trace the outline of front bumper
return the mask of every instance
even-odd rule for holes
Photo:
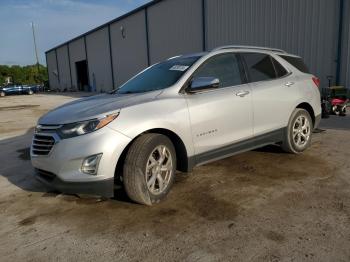
[[[52,188],[65,193],[89,194],[109,197],[113,196],[114,184],[114,175],[117,162],[123,151],[132,139],[120,133],[107,127],[85,135],[72,138],[60,140],[55,136],[55,143],[48,155],[35,155],[33,152],[33,145],[31,149],[31,160],[32,164],[37,171],[35,176],[40,181]],[[81,167],[85,158],[92,155],[102,154],[98,167],[97,175],[89,175],[82,172]]]
[[[43,170],[35,169],[35,178],[50,188],[64,193],[71,194],[83,194],[100,196],[109,198],[113,197],[114,193],[114,180],[113,178],[96,181],[88,182],[67,182],[62,180],[54,174]]]

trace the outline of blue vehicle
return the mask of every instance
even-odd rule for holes
[[[17,84],[11,84],[0,88],[0,97],[3,97],[8,95],[17,94],[26,94],[31,95],[35,92],[34,91],[32,86],[25,86]]]

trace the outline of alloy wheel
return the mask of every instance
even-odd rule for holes
[[[157,195],[163,193],[166,189],[170,181],[173,174],[173,165],[172,156],[169,149],[165,145],[160,145],[155,148],[150,155],[147,162],[146,169],[146,180],[147,186],[149,190],[152,194]]]
[[[293,140],[294,144],[298,147],[302,147],[306,145],[308,142],[310,138],[311,132],[311,126],[309,121],[307,117],[303,115],[301,115],[297,117],[293,125]]]

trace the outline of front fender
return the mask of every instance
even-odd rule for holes
[[[122,109],[118,118],[109,125],[109,127],[127,136],[132,140],[141,134],[153,129],[164,129],[173,132],[181,139],[185,146],[188,156],[189,157],[194,155],[190,122],[186,101],[181,97],[177,98],[161,99],[138,105],[136,105]]]

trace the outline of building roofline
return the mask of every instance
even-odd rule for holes
[[[101,25],[73,38],[46,51],[45,50],[45,54],[46,54],[54,50],[69,44],[70,43],[75,41],[101,29],[111,24],[119,21],[132,15],[136,13],[147,9],[147,8],[152,6],[164,0],[152,0],[152,1],[141,6],[116,18]]]

